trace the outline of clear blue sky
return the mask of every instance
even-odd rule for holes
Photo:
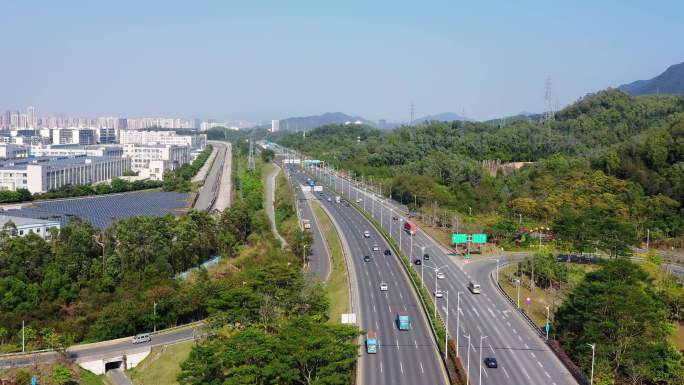
[[[339,111],[375,119],[408,120],[410,102],[415,102],[416,116],[451,111],[482,119],[525,111],[541,112],[544,104],[544,78],[551,76],[559,103],[564,105],[589,92],[656,75],[672,64],[684,61],[683,27],[684,3],[680,0],[651,2],[625,0],[577,1],[356,1],[237,1],[51,1],[5,0],[0,3],[0,110],[36,105],[41,113],[64,113],[74,115],[170,116],[252,120],[290,117]]]

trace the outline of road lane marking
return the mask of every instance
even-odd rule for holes
[[[399,349],[399,344],[398,339],[394,340],[396,341],[396,345],[398,351]]]
[[[532,357],[536,358],[536,356],[534,352],[531,352]]]
[[[400,369],[403,374],[403,365],[401,361],[400,362]]]
[[[380,362],[380,371],[382,374],[383,370],[383,365],[381,360]]]
[[[421,372],[422,373],[424,374],[424,370],[423,365],[421,360],[420,364]]]
[[[542,367],[543,369],[543,366],[538,360],[537,363],[541,369]]]
[[[546,371],[544,372],[548,379],[549,378],[550,379],[551,378],[550,374]]]
[[[529,380],[531,380],[531,378],[526,370],[522,365],[520,368],[528,379]]]
[[[509,380],[510,378],[510,377],[508,373],[504,367],[501,368],[503,369],[504,373]]]

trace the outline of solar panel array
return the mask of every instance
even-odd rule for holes
[[[71,218],[78,217],[89,221],[99,228],[106,228],[115,220],[123,219],[137,215],[152,216],[163,215],[170,212],[175,215],[179,215],[182,208],[186,207],[189,194],[172,192],[133,192],[129,193],[50,201],[42,201],[25,208],[9,210],[2,214],[8,215],[58,221],[64,226]]]

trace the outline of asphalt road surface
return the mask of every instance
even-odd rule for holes
[[[227,160],[228,148],[228,144],[220,142],[212,142],[211,144],[218,150],[211,168],[207,174],[206,178],[203,185],[199,190],[197,199],[193,208],[200,210],[211,210],[214,206],[219,194],[224,192],[221,185],[224,164]]]
[[[383,251],[390,248],[382,237],[362,215],[352,207],[342,203],[328,202],[326,197],[334,197],[333,193],[325,189],[322,195],[316,195],[333,216],[344,234],[352,254],[351,258],[357,275],[354,280],[358,286],[360,314],[357,314],[357,321],[363,330],[377,332],[379,345],[377,354],[367,354],[364,349],[359,359],[360,376],[364,384],[405,384],[409,385],[426,384],[446,384],[447,380],[443,366],[421,306],[402,267],[394,255],[385,256]],[[397,311],[406,310],[411,318],[411,331],[399,331],[395,322]],[[294,174],[297,181],[301,184],[305,184],[306,176],[299,172]],[[389,285],[389,291],[379,291],[381,281]],[[370,262],[363,262],[365,254],[371,257]],[[364,231],[369,231],[370,237],[364,237]],[[379,251],[372,250],[377,244]]]
[[[317,222],[310,204],[309,198],[313,199],[316,196],[310,193],[305,194],[302,190],[300,181],[295,178],[291,182],[295,191],[297,208],[301,219],[309,219],[312,225],[311,229],[314,241],[312,248],[312,252],[308,260],[308,268],[324,281],[328,280],[331,269],[331,257],[325,243],[325,239],[321,231],[319,222]],[[285,171],[290,175],[293,175],[293,169],[288,166]]]
[[[350,192],[355,201],[357,194],[367,209],[378,221],[382,220],[383,227],[391,231],[392,237],[401,243],[402,250],[413,259],[420,258],[422,251],[430,255],[430,260],[419,266],[413,265],[420,275],[422,270],[425,284],[433,294],[436,288],[449,292],[449,333],[456,340],[457,324],[459,324],[458,350],[465,366],[467,362],[468,340],[464,336],[470,336],[470,369],[471,383],[476,383],[480,374],[480,349],[483,358],[495,356],[500,366],[496,369],[487,369],[482,365],[482,384],[554,385],[577,384],[566,368],[506,299],[497,291],[489,277],[490,272],[496,268],[496,261],[467,264],[462,270],[456,257],[448,254],[433,240],[421,231],[412,237],[402,229],[403,216],[380,203],[380,199],[355,187],[346,180],[325,174],[321,178],[336,185],[339,191]],[[473,294],[466,288],[471,279],[482,286],[482,294]],[[440,314],[444,317],[446,310],[446,299],[437,299]],[[459,291],[461,312],[457,322],[457,298]],[[444,279],[436,279],[436,268],[445,275]],[[481,346],[479,339],[486,336]]]

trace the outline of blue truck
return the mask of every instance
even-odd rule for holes
[[[307,182],[308,185],[312,187],[316,186],[315,185],[315,181],[311,179],[308,179]]]
[[[367,353],[372,354],[378,353],[377,352],[377,348],[378,344],[377,339],[377,334],[374,332],[368,332],[366,336],[366,345]]]
[[[409,315],[404,311],[400,311],[397,313],[396,322],[399,329],[400,330],[410,330],[411,324]]]

